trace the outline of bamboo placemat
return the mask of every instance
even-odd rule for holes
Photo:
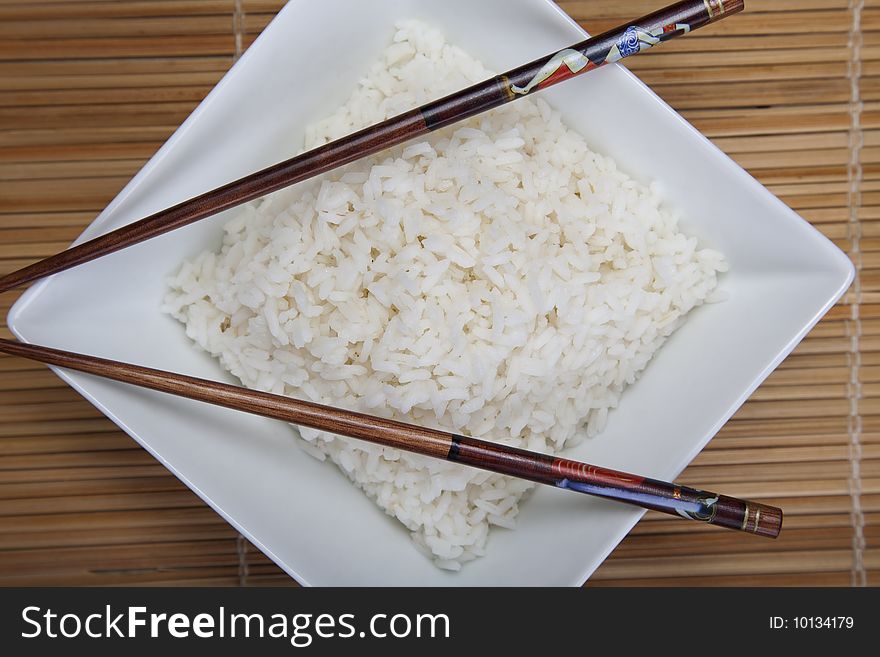
[[[751,0],[748,13],[667,45],[662,51],[630,60],[637,73],[708,136],[852,256],[860,274],[850,292],[744,406],[683,475],[683,482],[783,506],[787,515],[782,538],[770,543],[649,513],[592,578],[590,585],[875,585],[880,583],[880,77],[880,0]],[[283,0],[0,0],[0,274],[66,247],[185,118],[283,4]],[[23,360],[0,356],[0,585],[119,584],[285,585],[293,582],[101,414],[46,369]],[[561,6],[594,33],[664,4],[658,0],[562,0]],[[3,319],[19,292],[0,294],[0,313]]]

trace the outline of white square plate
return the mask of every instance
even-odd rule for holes
[[[623,169],[643,180],[661,180],[670,201],[685,215],[684,228],[728,256],[732,271],[722,279],[730,300],[698,309],[665,347],[611,415],[606,432],[569,453],[575,458],[664,479],[673,479],[848,287],[854,270],[845,255],[731,161],[623,68],[613,66],[566,83],[543,94],[597,149],[615,157]],[[517,531],[495,529],[486,556],[454,573],[440,571],[412,546],[405,528],[379,510],[332,465],[315,461],[299,449],[287,425],[61,370],[58,374],[84,395],[299,582],[314,585],[580,585],[642,516],[639,510],[544,487],[523,505]],[[391,39],[396,19],[418,18],[440,27],[450,39],[495,69],[503,71],[583,39],[585,34],[549,0],[395,0],[307,2],[292,0],[193,114],[79,239],[86,240],[296,153],[302,141],[301,126],[332,111],[347,98],[359,78]],[[188,342],[181,325],[158,311],[167,277],[185,259],[218,244],[227,213],[52,277],[32,287],[11,310],[8,324],[21,340],[227,381],[219,365]]]

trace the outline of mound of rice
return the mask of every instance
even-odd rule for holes
[[[186,325],[187,334],[249,387],[442,428],[538,451],[556,451],[602,429],[608,411],[691,309],[709,299],[725,260],[678,230],[676,218],[662,207],[658,189],[645,187],[618,170],[612,160],[596,153],[543,100],[524,100],[249,205],[226,226],[223,247],[184,264],[172,281],[165,309]],[[530,483],[315,431],[302,430],[309,451],[320,458],[328,456],[387,513],[397,518],[440,567],[452,569],[483,554],[490,526],[513,527],[520,500]],[[341,110],[307,129],[307,149],[491,76],[483,66],[422,23],[402,22],[391,45]]]

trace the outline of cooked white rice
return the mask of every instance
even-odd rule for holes
[[[523,99],[501,109],[249,205],[226,226],[222,249],[201,254],[173,277],[165,309],[186,325],[187,334],[249,387],[447,429],[538,451],[555,451],[601,430],[609,411],[690,309],[709,299],[724,258],[678,230],[676,217],[662,207],[656,186],[645,187],[618,170],[613,160],[596,153],[542,100]],[[328,456],[387,513],[401,521],[440,567],[452,569],[483,554],[491,524],[512,528],[527,482],[311,430],[301,431],[311,454]],[[416,22],[404,22],[391,44],[340,111],[308,128],[305,147],[313,147],[488,77],[491,73],[433,29]]]

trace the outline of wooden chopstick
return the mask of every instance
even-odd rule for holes
[[[213,381],[81,354],[7,340],[0,340],[0,352],[18,356],[192,399],[428,456],[579,492],[708,523],[772,538],[778,537],[784,515],[779,508],[608,469],[571,460],[515,448],[447,432]]]
[[[13,272],[0,278],[0,293],[106,255],[192,223],[259,197],[436,130],[579,75],[638,53],[743,10],[744,0],[684,0],[630,23],[626,24],[451,95],[227,184],[145,218]]]

